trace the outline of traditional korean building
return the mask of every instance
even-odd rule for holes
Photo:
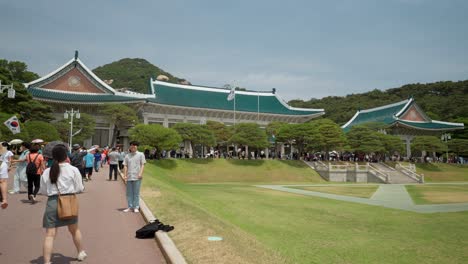
[[[253,122],[265,127],[269,122],[278,121],[290,123],[301,123],[324,114],[324,109],[307,109],[291,107],[280,98],[274,89],[268,92],[248,91],[236,91],[234,100],[226,100],[231,90],[222,88],[175,84],[150,79],[148,93],[122,92],[116,90],[93,73],[78,57],[77,51],[75,57],[54,71],[40,78],[24,85],[34,99],[52,105],[57,119],[61,119],[65,111],[74,109],[84,113],[92,114],[96,119],[95,135],[83,144],[90,146],[94,144],[105,145],[110,145],[114,129],[105,116],[99,115],[99,108],[106,103],[115,103],[133,105],[145,124],[156,123],[168,127],[180,122],[203,124],[209,120],[218,121],[228,125],[243,122]],[[127,127],[119,131],[120,143],[126,145],[128,142]]]
[[[411,157],[411,150],[410,145],[413,138],[420,135],[430,135],[439,136],[446,132],[460,129],[464,129],[464,124],[439,121],[430,119],[416,103],[414,99],[412,98],[400,102],[366,110],[358,110],[356,113],[342,128],[346,133],[350,130],[352,126],[365,123],[376,122],[382,123],[386,125],[386,131],[393,135],[398,135],[401,139],[405,141],[406,146],[407,158]]]

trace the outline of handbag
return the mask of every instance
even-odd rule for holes
[[[62,195],[59,190],[58,199],[57,210],[59,219],[62,220],[67,220],[72,219],[78,217],[79,206],[78,205],[78,200],[75,193]],[[58,190],[58,185],[57,188]]]

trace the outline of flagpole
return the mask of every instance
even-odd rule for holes
[[[236,97],[234,94],[234,125],[236,125]]]
[[[259,94],[257,90],[257,99],[258,97],[257,104],[257,121],[259,121]]]

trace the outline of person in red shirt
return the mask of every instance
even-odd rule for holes
[[[28,164],[33,162],[35,163],[37,170],[35,173],[28,173],[28,169],[27,170],[28,190],[28,199],[34,204],[36,201],[36,196],[40,188],[40,176],[45,168],[45,161],[43,155],[38,153],[40,146],[38,145],[33,145],[30,150],[30,151],[29,155],[25,158]],[[34,191],[33,189],[34,186]]]

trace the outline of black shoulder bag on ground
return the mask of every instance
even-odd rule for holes
[[[169,225],[165,225],[158,220],[157,219],[147,224],[141,228],[136,231],[136,238],[143,239],[150,238],[154,238],[157,231],[160,230],[167,232],[171,231],[175,228],[174,227]]]

